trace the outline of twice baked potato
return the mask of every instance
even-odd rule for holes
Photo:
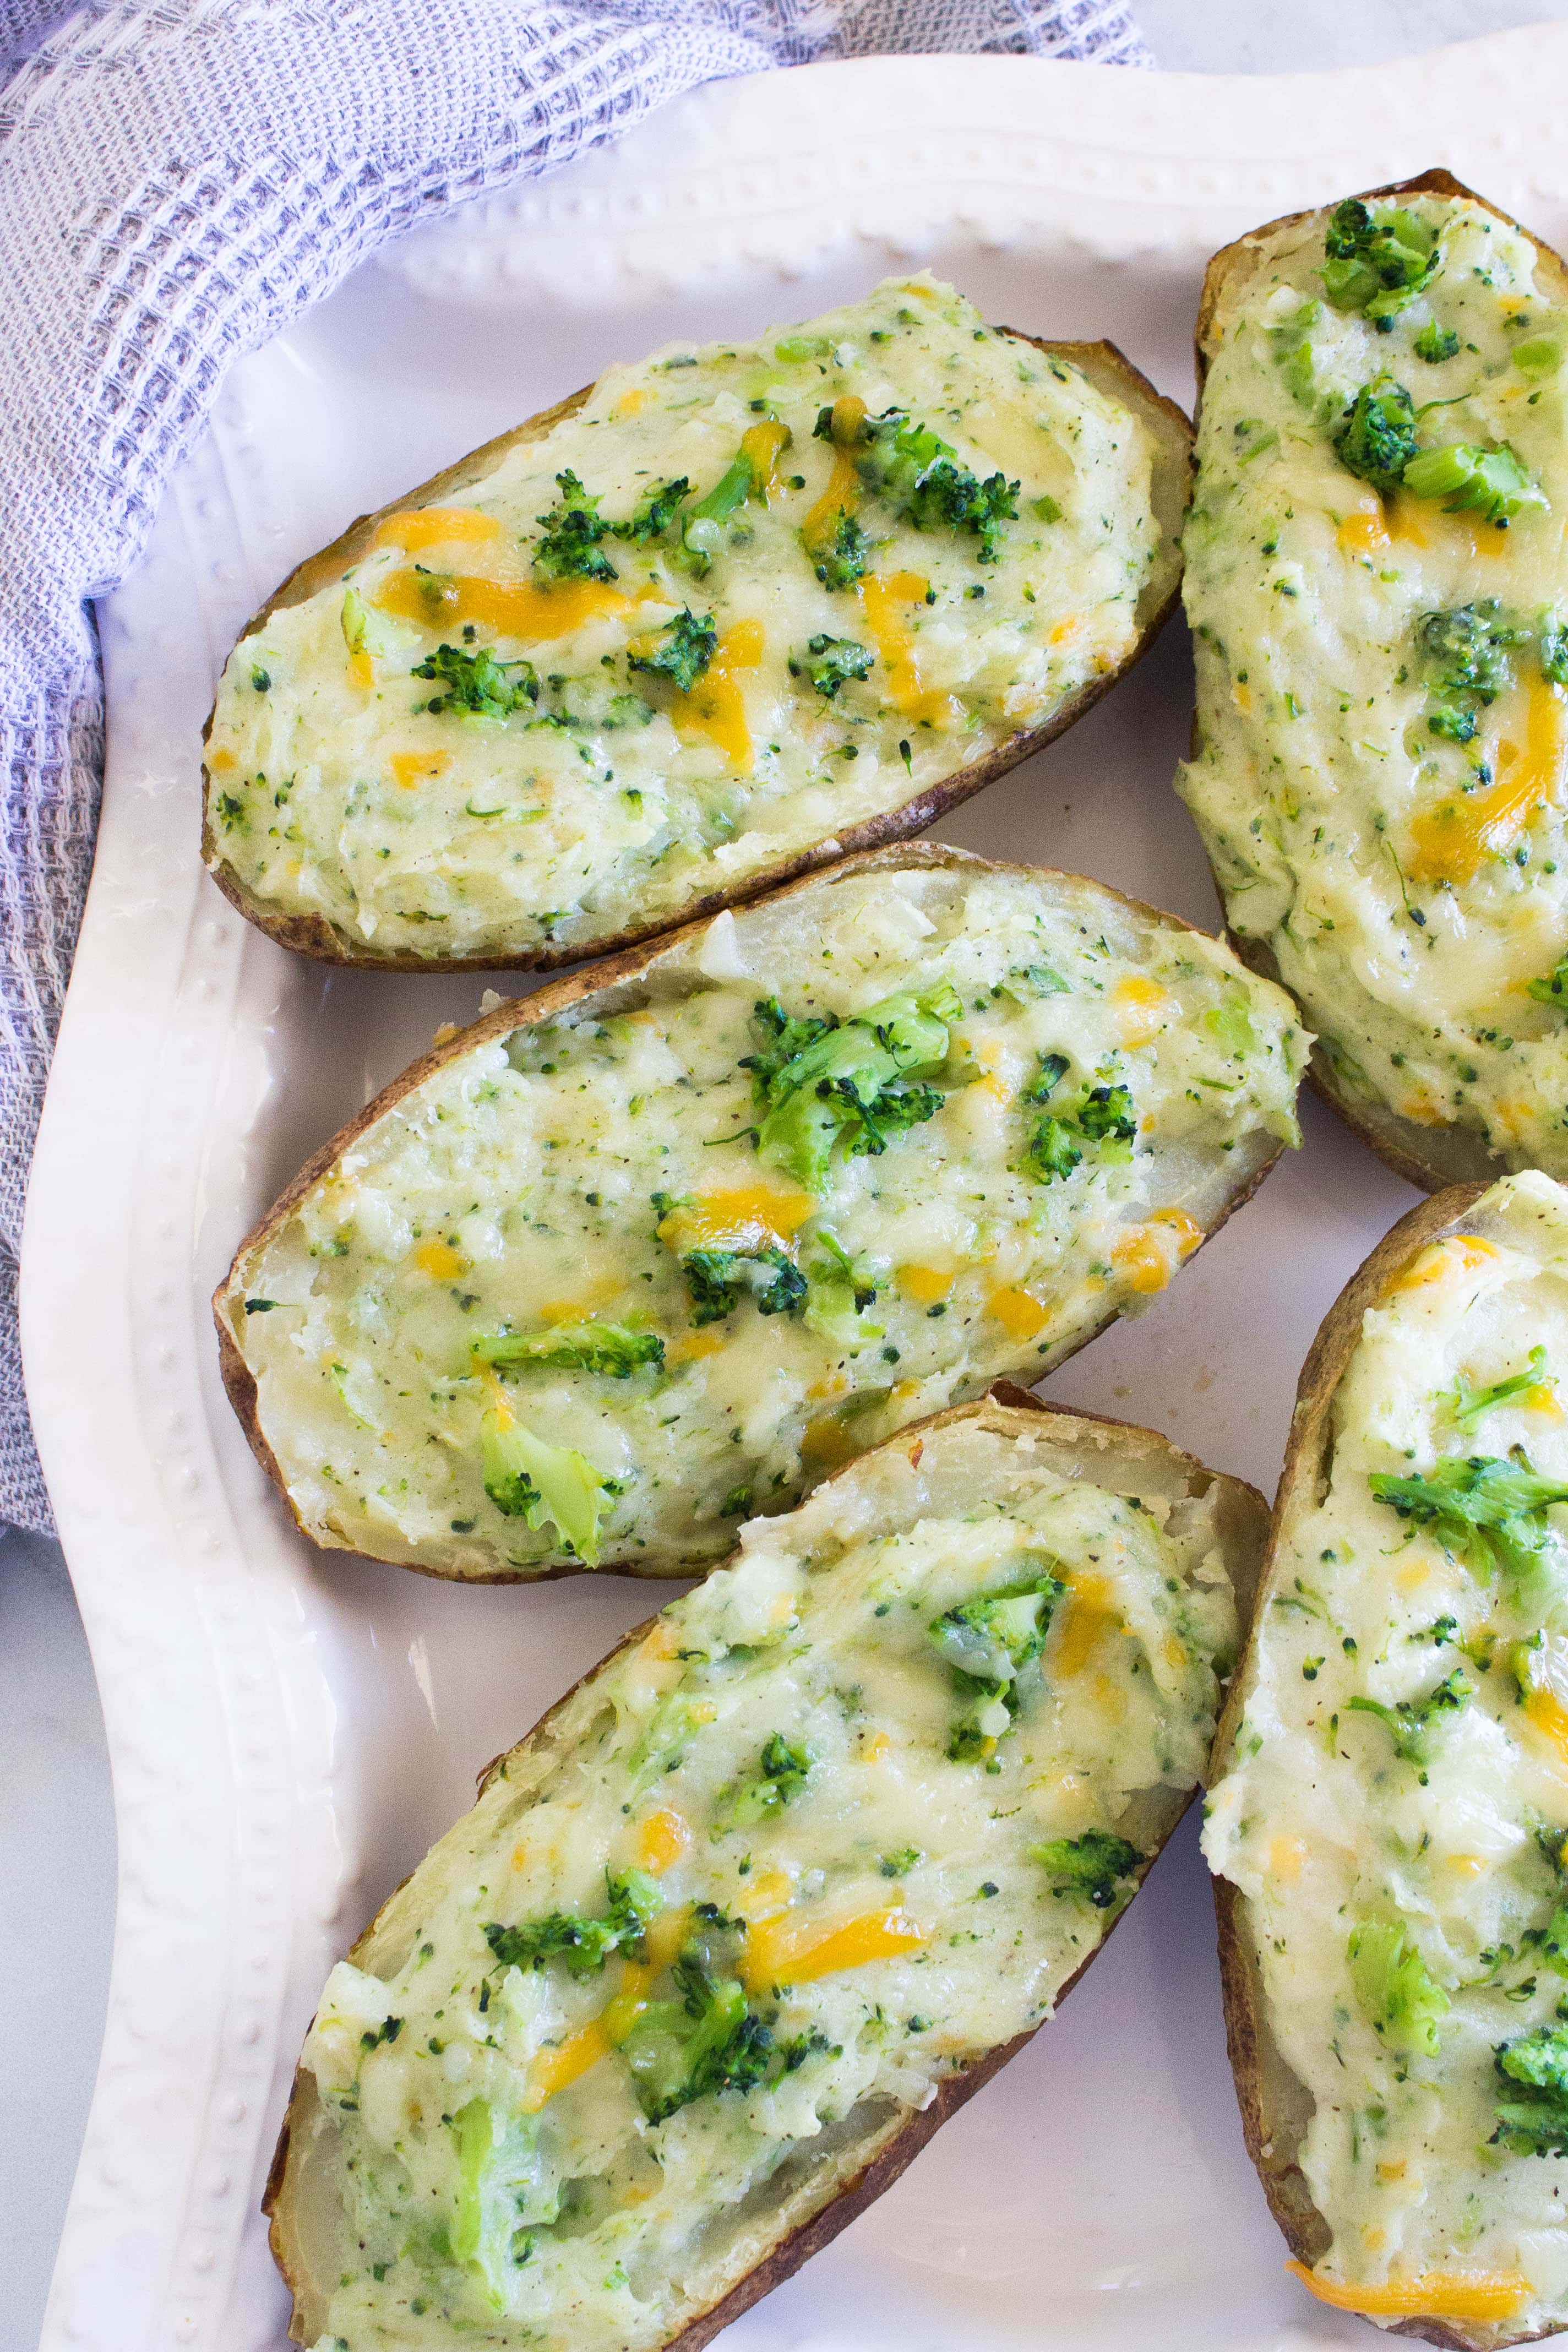
[[[1531,1164],[1568,1177],[1568,275],[1555,254],[1447,173],[1439,173],[1270,225],[1223,251],[1209,267],[1199,325],[1198,488],[1185,535],[1185,604],[1197,638],[1198,713],[1194,751],[1178,784],[1200,826],[1239,951],[1293,991],[1319,1040],[1313,1071],[1335,1108],[1399,1173],[1427,1188]]]
[[[1268,1523],[1262,1498],[1140,1428],[990,1402],[944,1413],[841,1471],[791,1517],[749,1525],[734,1560],[637,1631],[485,1776],[477,1807],[437,1843],[331,1976],[307,2042],[267,2194],[274,2251],[294,2294],[294,2338],[357,2352],[476,2342],[549,2352],[694,2352],[885,2189],[944,2119],[1023,2045],[1090,1961],[1186,1806],[1202,1766]]]
[[[1110,344],[1044,344],[985,324],[952,289],[921,276],[889,281],[859,302],[750,342],[669,349],[605,376],[351,529],[296,571],[248,626],[225,668],[206,735],[204,856],[238,909],[287,945],[329,961],[404,969],[549,967],[595,955],[747,897],[840,854],[911,835],[1059,732],[1129,667],[1174,604],[1190,468],[1190,425]]]
[[[723,1556],[740,1518],[786,1509],[826,1471],[910,1422],[1016,1371],[1038,1379],[1118,1315],[1143,1306],[1264,1174],[1294,1129],[1293,1100],[1306,1045],[1289,999],[1209,938],[1090,881],[915,845],[875,853],[488,1013],[416,1066],[319,1153],[241,1248],[215,1303],[226,1385],[255,1448],[312,1538],[452,1578],[524,1579],[586,1565],[672,1576]]]
[[[1442,1194],[1398,1223],[1347,1287],[1322,1327],[1303,1375],[1253,1633],[1216,1741],[1204,1843],[1216,1879],[1228,2033],[1248,2147],[1304,2281],[1323,2300],[1463,2352],[1492,2352],[1568,2323],[1568,1428],[1558,1387],[1568,1368],[1568,1192],[1532,1171]]]

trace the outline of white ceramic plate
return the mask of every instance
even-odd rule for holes
[[[315,1554],[295,1536],[245,1445],[220,1390],[205,1299],[237,1239],[312,1149],[479,993],[480,982],[322,973],[246,929],[197,862],[199,730],[223,656],[249,612],[302,555],[456,455],[652,343],[804,317],[916,260],[954,278],[993,319],[1056,336],[1110,336],[1184,403],[1201,264],[1221,241],[1282,211],[1444,163],[1560,246],[1568,225],[1568,28],[1551,26],[1373,71],[1285,80],[1171,78],[1003,58],[925,58],[822,67],[713,88],[540,187],[456,214],[364,268],[304,325],[233,371],[210,432],[166,499],[144,567],[103,610],[110,753],[98,864],[32,1182],[23,1271],[24,1339],[36,1429],[97,1664],[115,1768],[121,1874],[117,1948],[101,2072],[44,2333],[47,2352],[257,2352],[281,2345],[286,2315],[257,2206],[294,2056],[328,1965],[472,1792],[473,1777],[661,1594],[616,1579],[485,1592]],[[1371,2338],[1295,2288],[1243,2151],[1225,2058],[1209,1896],[1189,1823],[1083,1990],[881,2202],[726,2339],[749,2352],[1279,2352]],[[1411,1196],[1312,1105],[1306,1147],[1141,1322],[1109,1334],[1049,1384],[1052,1395],[1144,1422],[1271,1490],[1304,1349],[1342,1281]],[[1135,676],[1067,738],[963,810],[943,835],[982,851],[1075,867],[1209,925],[1216,915],[1195,836],[1169,784],[1187,730],[1189,668],[1177,627]]]

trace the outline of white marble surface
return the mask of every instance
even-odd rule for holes
[[[6,1893],[0,1948],[0,2352],[28,2352],[35,2344],[97,2061],[112,1935],[114,1837],[107,1761],[92,1672],[58,1547],[12,1532],[0,1538],[0,1885]],[[1140,17],[1161,64],[1169,70],[1276,72],[1391,59],[1443,43],[1568,15],[1568,0],[1296,0],[1288,11],[1272,0],[1138,0]]]

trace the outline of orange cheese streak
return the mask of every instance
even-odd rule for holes
[[[1532,1689],[1525,1702],[1525,1714],[1531,1725],[1557,1750],[1556,1762],[1568,1768],[1568,1710],[1553,1692],[1547,1688]]]
[[[791,1924],[787,1915],[753,1924],[748,1936],[742,1975],[749,1991],[763,1992],[774,1983],[808,1981],[879,1959],[910,1956],[925,1946],[930,1938],[901,1909],[894,1908],[864,1916],[823,1934]]]
[[[442,750],[419,752],[411,751],[391,754],[389,763],[395,781],[401,788],[415,790],[421,782],[439,777],[451,763],[451,752]]]
[[[1294,2258],[1285,2265],[1320,2300],[1334,2307],[1373,2316],[1426,2316],[1484,2322],[1506,2320],[1518,2313],[1529,2300],[1530,2282],[1516,2273],[1432,2272],[1413,2278],[1357,2286],[1321,2278]]]
[[[765,505],[771,503],[771,495],[777,486],[778,460],[792,440],[789,428],[776,418],[769,418],[748,428],[742,436],[741,451],[752,463],[757,474],[756,488]]]
[[[1116,1244],[1111,1253],[1112,1262],[1134,1293],[1153,1294],[1168,1286],[1173,1269],[1172,1258],[1156,1228],[1164,1227],[1175,1233],[1177,1263],[1192,1254],[1202,1242],[1202,1231],[1184,1211],[1173,1209],[1153,1213],[1147,1224],[1131,1232]]]
[[[833,405],[831,431],[834,447],[834,459],[828,483],[804,520],[801,535],[808,553],[832,544],[840,513],[854,515],[862,489],[852,448],[866,414],[865,403],[855,394],[840,395]]]
[[[434,1280],[449,1281],[458,1278],[466,1269],[466,1260],[444,1240],[433,1239],[422,1243],[414,1253],[415,1264]]]
[[[523,2113],[537,2114],[549,2100],[607,2055],[612,2044],[604,2021],[596,2018],[556,2047],[539,2051],[531,2062],[527,2088],[521,2103]]]
[[[668,1809],[661,1809],[647,1817],[639,1827],[637,1838],[637,1867],[659,1876],[680,1859],[690,1845],[691,1831],[680,1816]]]
[[[954,1272],[910,1262],[897,1268],[897,1278],[901,1288],[920,1305],[927,1307],[948,1299],[956,1277]]]
[[[764,1184],[701,1192],[666,1217],[658,1228],[659,1237],[668,1243],[678,1237],[681,1248],[722,1247],[738,1250],[784,1244],[816,1211],[817,1204],[812,1196],[800,1192],[783,1192]]]
[[[435,544],[485,541],[500,536],[502,526],[496,518],[470,507],[433,507],[388,515],[377,526],[372,544],[375,548],[396,544],[412,552]]]
[[[1010,1286],[999,1286],[991,1292],[987,1299],[988,1312],[1002,1324],[1010,1338],[1019,1343],[1026,1342],[1039,1332],[1049,1319],[1049,1311],[1033,1295],[1023,1289]]]
[[[1169,992],[1149,977],[1134,974],[1122,979],[1112,992],[1121,1043],[1131,1049],[1150,1042],[1161,1031],[1173,1006]]]
[[[681,734],[702,736],[717,744],[738,772],[749,772],[752,760],[752,739],[744,698],[737,675],[758,667],[765,646],[763,624],[752,618],[734,623],[721,640],[708,669],[688,693],[676,695],[671,710],[673,723]]]
[[[886,575],[868,575],[858,583],[857,593],[868,629],[885,671],[887,698],[903,716],[940,727],[956,724],[963,718],[962,705],[947,692],[926,688],[921,677],[913,636],[901,615],[902,609],[924,603],[929,583],[912,572],[902,572]]]
[[[1458,1234],[1423,1249],[1393,1279],[1384,1296],[1385,1299],[1405,1291],[1427,1286],[1446,1280],[1451,1274],[1470,1272],[1499,1255],[1493,1245],[1478,1235]]]
[[[1082,1671],[1103,1631],[1119,1629],[1121,1621],[1114,1604],[1113,1588],[1108,1579],[1090,1573],[1079,1573],[1071,1580],[1067,1617],[1055,1652],[1054,1669],[1062,1675],[1073,1675]]]
[[[378,609],[436,631],[471,621],[524,643],[549,643],[574,632],[592,619],[632,611],[634,599],[606,583],[586,580],[566,581],[549,586],[464,574],[443,576],[410,570],[391,573],[376,590],[373,601]]]
[[[1560,797],[1568,747],[1568,706],[1561,688],[1543,682],[1530,690],[1525,745],[1490,789],[1445,802],[1415,817],[1411,828],[1410,874],[1415,880],[1467,883],[1474,878],[1487,856],[1505,855],[1539,807]],[[1507,747],[1500,747],[1500,769]]]

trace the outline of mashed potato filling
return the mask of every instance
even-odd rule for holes
[[[1205,1852],[1246,1898],[1244,1932],[1261,1972],[1269,2031],[1314,2105],[1298,2160],[1333,2237],[1313,2276],[1332,2299],[1387,2320],[1416,2314],[1502,2323],[1523,2336],[1568,2324],[1568,1196],[1547,1177],[1527,1172],[1495,1185],[1456,1234],[1415,1254],[1370,1311],[1333,1403],[1331,1466],[1322,1501],[1284,1528],[1246,1671],[1245,1706],[1227,1768],[1209,1796]]]
[[[630,2352],[658,2344],[748,2271],[952,2079],[1044,2020],[1119,1913],[1200,1773],[1237,1633],[1218,1486],[1151,1457],[1136,1495],[1012,1417],[942,1427],[825,1491],[794,1517],[748,1528],[738,1561],[669,1607],[491,1775],[476,1809],[433,1850],[357,1954],[333,1969],[304,2052],[310,2110],[291,2122],[295,2205],[315,2242],[307,2322],[344,2352],[467,2341],[559,2352]]]
[[[210,854],[267,915],[324,918],[349,944],[388,955],[475,959],[569,947],[666,919],[847,827],[896,808],[1043,719],[1128,657],[1161,537],[1151,505],[1155,444],[1147,426],[1068,362],[989,327],[953,289],[920,277],[888,281],[860,302],[744,343],[676,347],[606,372],[582,407],[446,499],[384,520],[367,554],[314,595],[275,611],[230,656],[220,685],[207,752]]]
[[[1568,1174],[1568,440],[1563,415],[1568,318],[1530,240],[1469,200],[1419,194],[1404,205],[1340,206],[1326,238],[1321,215],[1273,231],[1233,307],[1226,304],[1203,399],[1196,500],[1185,532],[1185,599],[1197,640],[1200,738],[1179,784],[1202,830],[1237,937],[1262,948],[1299,999],[1344,1094],[1384,1102],[1417,1127],[1467,1129],[1503,1163]]]

